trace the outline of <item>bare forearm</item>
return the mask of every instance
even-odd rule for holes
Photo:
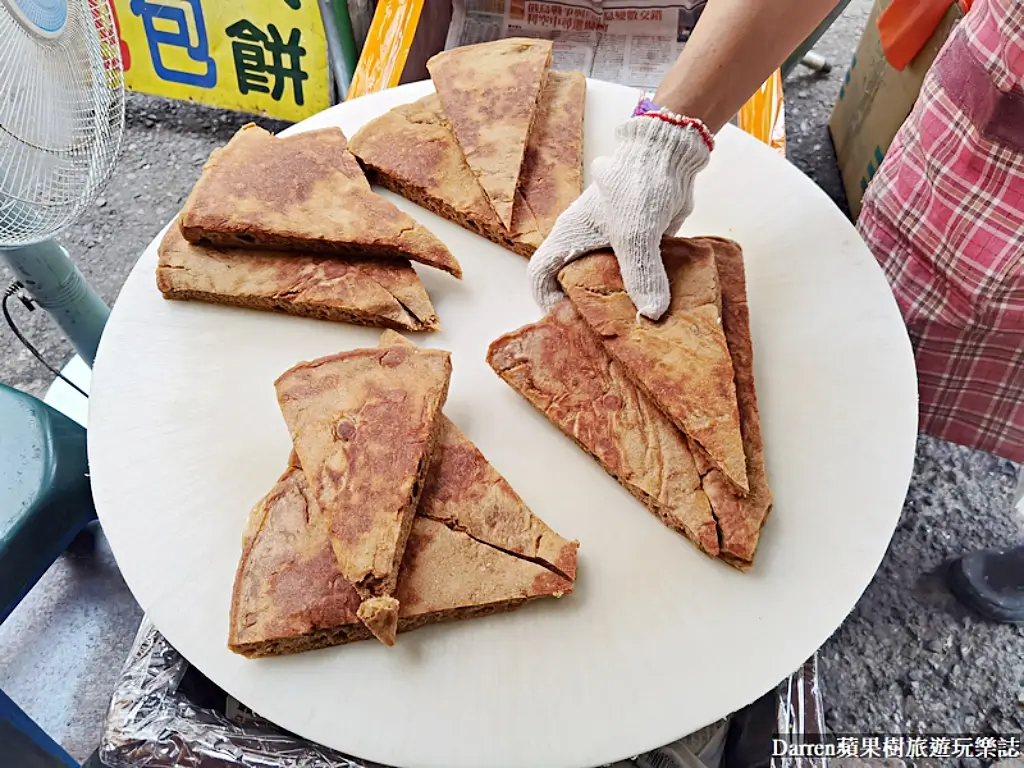
[[[656,94],[655,102],[671,111],[700,119],[714,132],[718,131],[740,108],[770,75],[834,8],[839,0],[708,0],[700,19],[678,60],[666,76]]]

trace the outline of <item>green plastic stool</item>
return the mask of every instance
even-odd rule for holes
[[[0,624],[4,621],[58,557],[78,539],[78,545],[87,546],[91,540],[90,523],[96,519],[88,473],[86,429],[33,396],[0,384]],[[0,690],[0,766],[79,765],[51,739],[8,697]]]

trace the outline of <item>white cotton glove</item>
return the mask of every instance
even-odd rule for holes
[[[588,252],[611,246],[617,258],[625,287],[639,314],[653,320],[659,319],[669,306],[669,283],[661,257],[660,242],[665,234],[674,234],[693,209],[693,186],[696,175],[708,164],[713,141],[707,129],[698,121],[663,112],[633,117],[617,129],[618,146],[610,158],[597,158],[592,167],[594,181],[558,219],[551,233],[530,260],[528,272],[535,301],[547,312],[564,296],[558,283],[558,274],[565,265]]]

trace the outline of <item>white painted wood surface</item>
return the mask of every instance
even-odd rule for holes
[[[740,241],[746,256],[758,392],[775,506],[766,526],[754,570],[745,575],[708,559],[654,518],[490,370],[484,357],[489,341],[540,316],[527,291],[525,260],[392,195],[387,195],[445,241],[464,266],[464,281],[417,266],[444,326],[443,333],[412,336],[417,343],[452,350],[454,371],[446,413],[471,437],[537,513],[561,534],[581,541],[578,587],[572,597],[538,602],[511,614],[429,628],[403,635],[393,650],[369,641],[280,659],[250,661],[225,648],[230,594],[246,514],[284,469],[291,443],[274,398],[273,379],[297,361],[378,342],[379,331],[255,311],[162,300],[155,285],[156,243],[147,248],[125,284],[104,335],[91,383],[89,448],[98,513],[128,584],[161,633],[192,663],[241,702],[293,732],[356,756],[392,765],[442,768],[500,766],[591,766],[634,755],[695,731],[754,700],[800,666],[841,623],[872,578],[893,532],[911,475],[917,422],[916,383],[911,346],[884,276],[851,225],[815,185],[771,150],[732,127],[723,130],[710,167],[698,179],[697,207],[682,233],[723,235]],[[631,113],[637,91],[590,81],[586,117],[586,162],[613,149],[615,126]],[[339,124],[348,135],[382,111],[430,92],[430,83],[419,83],[339,105],[292,130]]]

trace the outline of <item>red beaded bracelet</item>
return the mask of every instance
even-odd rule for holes
[[[649,98],[644,98],[638,104],[633,114],[634,117],[652,117],[682,128],[690,127],[698,131],[710,152],[714,149],[714,137],[703,122],[698,119],[679,115],[659,107]]]

